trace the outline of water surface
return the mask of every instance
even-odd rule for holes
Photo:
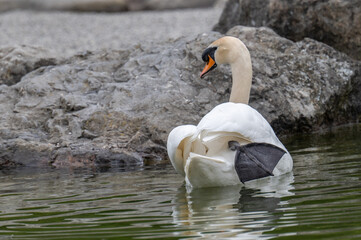
[[[361,125],[339,129],[334,133],[296,136],[284,142],[294,159],[294,171],[287,175],[250,182],[244,186],[195,190],[187,192],[184,186],[182,177],[176,174],[169,164],[162,164],[146,167],[137,167],[130,170],[118,169],[106,172],[86,170],[66,170],[33,169],[3,170],[0,174],[0,239],[182,239],[186,238],[215,239],[361,239]]]

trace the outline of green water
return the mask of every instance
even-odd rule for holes
[[[175,173],[171,166],[164,164],[148,167],[139,167],[125,171],[121,169],[105,172],[99,172],[88,170],[45,170],[37,169],[5,171],[0,172],[0,239],[182,239],[186,238],[217,239],[361,239],[361,125],[341,129],[336,132],[323,135],[299,136],[286,140],[285,144],[294,158],[294,173],[271,179],[267,179],[260,183],[251,183],[244,186],[205,189],[187,192],[182,183],[183,179]]]

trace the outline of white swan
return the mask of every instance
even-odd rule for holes
[[[167,143],[168,154],[172,164],[176,171],[185,176],[186,184],[194,188],[205,187],[234,185],[243,183],[250,180],[271,176],[277,176],[291,171],[293,166],[292,157],[277,137],[269,124],[260,113],[248,105],[252,79],[252,67],[250,54],[245,45],[237,38],[226,36],[215,41],[203,52],[202,59],[207,63],[201,74],[201,78],[219,64],[230,64],[232,72],[232,86],[230,98],[230,102],[218,105],[210,112],[204,116],[197,126],[187,125],[177,127],[170,132]]]

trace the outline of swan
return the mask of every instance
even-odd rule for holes
[[[270,125],[260,113],[248,105],[252,81],[252,66],[250,54],[246,46],[240,39],[226,35],[212,43],[203,51],[202,58],[206,65],[200,75],[201,79],[220,64],[230,64],[232,73],[232,86],[229,102],[218,105],[202,118],[198,125],[184,125],[174,128],[169,134],[167,142],[167,150],[169,158],[175,170],[185,177],[186,185],[193,188],[224,186],[243,184],[248,181],[271,176],[278,176],[291,171],[293,167],[293,161],[291,155],[277,137]]]

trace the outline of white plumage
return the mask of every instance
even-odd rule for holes
[[[257,142],[269,143],[283,149],[287,152],[275,167],[273,174],[277,176],[291,171],[293,166],[291,156],[277,137],[269,124],[260,113],[246,104],[229,102],[218,105],[201,120],[197,126],[189,125],[180,126],[173,129],[169,135],[167,144],[169,157],[173,166],[177,172],[185,176],[187,185],[194,187],[205,187],[235,185],[241,183],[234,167],[235,151],[231,151],[228,146],[229,141],[234,140],[242,144]]]
[[[168,154],[172,164],[176,171],[184,176],[187,185],[196,188],[201,187],[222,186],[242,184],[235,168],[235,159],[236,151],[232,151],[228,145],[230,141],[236,141],[241,145],[245,145],[251,143],[267,143],[282,149],[286,152],[278,162],[272,172],[273,176],[277,176],[291,171],[293,166],[292,158],[278,138],[269,124],[260,113],[245,103],[248,103],[250,84],[252,72],[248,50],[240,40],[230,37],[226,37],[218,40],[210,45],[205,52],[208,56],[202,58],[208,63],[201,75],[202,76],[214,68],[215,63],[227,63],[231,64],[233,76],[233,82],[232,93],[241,92],[237,95],[233,93],[233,101],[231,96],[232,102],[224,103],[217,106],[214,109],[204,116],[197,126],[187,125],[177,127],[170,132],[167,144]],[[245,91],[234,88],[246,87],[248,92],[248,97],[240,96]],[[240,65],[249,67],[242,69]],[[242,70],[243,74],[236,74]],[[244,71],[248,71],[245,75]]]

